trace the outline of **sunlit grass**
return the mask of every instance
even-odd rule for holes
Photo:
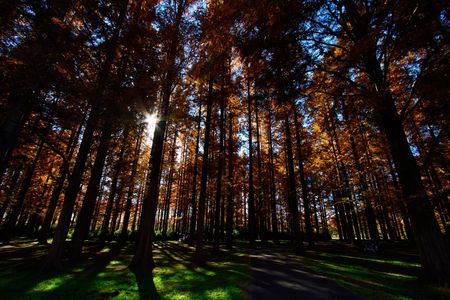
[[[118,245],[113,243],[102,249],[96,249],[90,252],[90,259],[85,258],[82,262],[71,265],[65,262],[65,273],[60,275],[47,277],[38,277],[37,272],[45,250],[41,252],[41,259],[28,260],[18,252],[17,257],[12,257],[0,262],[0,299],[175,299],[242,299],[249,279],[249,270],[246,255],[242,250],[236,250],[236,255],[232,252],[224,250],[217,254],[207,253],[208,262],[200,267],[190,263],[193,249],[175,242],[163,242],[155,244],[155,261],[157,265],[152,274],[135,274],[129,270],[128,264],[131,260],[133,252],[131,244],[117,252]],[[26,247],[31,254],[38,246],[29,242]],[[14,260],[23,257],[19,262]]]
[[[244,247],[238,247],[232,251],[223,249],[218,253],[212,253],[208,247],[206,253],[207,263],[201,266],[191,263],[193,248],[174,242],[155,242],[154,257],[157,265],[152,274],[137,274],[130,271],[128,266],[133,254],[133,247],[131,243],[123,247],[114,242],[102,247],[95,243],[88,243],[88,250],[83,260],[75,265],[65,261],[65,273],[58,276],[38,277],[37,272],[47,248],[26,240],[14,241],[13,246],[0,246],[0,299],[175,299],[225,299],[245,299],[245,292],[249,279],[249,258]],[[308,250],[305,256],[287,255],[292,258],[298,259],[307,266],[353,291],[365,299],[450,299],[450,290],[429,285],[418,279],[420,267],[416,253],[410,245],[402,243],[385,244],[382,253],[375,255],[364,254],[354,246],[338,243],[318,243],[314,250]]]
[[[316,249],[307,251],[306,256],[297,258],[303,263],[312,269],[316,272],[325,276],[352,290],[364,299],[431,299],[435,300],[442,299],[450,299],[450,289],[438,288],[418,279],[420,272],[420,265],[416,254],[411,246],[404,243],[392,244],[385,245],[386,251],[376,255],[364,254],[351,245],[340,244],[336,245],[318,245]]]

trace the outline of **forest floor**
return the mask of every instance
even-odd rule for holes
[[[190,263],[194,248],[174,241],[155,242],[154,255],[157,266],[151,274],[133,273],[127,268],[133,254],[133,244],[120,245],[114,241],[103,246],[93,242],[88,242],[81,260],[75,264],[64,260],[65,273],[51,276],[38,276],[39,267],[48,248],[28,239],[16,239],[9,245],[0,245],[0,299],[201,299],[263,299],[261,295],[273,293],[285,299],[303,298],[308,299],[398,299],[450,299],[450,290],[434,287],[418,280],[419,266],[417,254],[406,242],[383,244],[380,254],[364,254],[355,246],[338,242],[317,243],[313,249],[308,249],[303,257],[290,254],[288,243],[281,246],[266,245],[249,251],[244,243],[239,243],[232,251],[223,249],[215,254],[207,246],[205,256],[208,262],[201,266]]]
[[[242,299],[248,282],[248,255],[239,248],[232,252],[224,249],[217,253],[212,253],[210,248],[206,247],[205,252],[208,262],[201,266],[190,263],[194,248],[173,241],[165,242],[155,242],[154,247],[154,258],[157,266],[151,274],[134,273],[127,269],[133,255],[133,242],[123,246],[113,242],[102,247],[95,243],[89,243],[80,262],[76,263],[64,262],[64,274],[42,277],[38,276],[39,268],[48,246],[39,245],[35,242],[23,239],[15,241],[9,245],[0,247],[0,299],[78,299],[210,299]]]

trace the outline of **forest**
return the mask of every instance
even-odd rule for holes
[[[450,7],[447,1],[435,0],[84,0],[64,1],[0,0],[0,293],[8,299],[178,299],[450,299],[450,91]],[[306,287],[286,289],[279,280]],[[323,291],[316,286],[331,286],[337,294]]]

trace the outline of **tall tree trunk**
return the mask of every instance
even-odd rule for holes
[[[125,152],[127,143],[125,142],[128,138],[128,131],[125,137],[125,134],[121,145],[121,149],[117,155],[117,159],[115,165],[109,193],[108,200],[105,212],[102,223],[100,236],[102,240],[107,239],[109,236],[111,216],[113,211],[114,201],[116,197],[117,193],[119,177],[122,169],[124,157]]]
[[[259,115],[258,104],[255,100],[255,111],[256,133],[256,150],[257,156],[258,178],[258,185],[257,189],[258,201],[256,216],[258,220],[259,233],[262,243],[266,243],[265,229],[265,225],[264,220],[265,216],[263,191],[262,174],[262,164],[261,149],[260,136]]]
[[[162,100],[159,120],[155,128],[149,164],[149,169],[146,186],[146,195],[143,201],[140,220],[138,236],[136,247],[135,254],[130,264],[130,268],[136,271],[148,271],[154,268],[154,264],[152,250],[152,245],[155,220],[159,195],[161,167],[165,134],[167,122],[169,117],[169,106],[174,82],[176,78],[176,61],[180,30],[180,26],[183,14],[186,7],[186,1],[182,0],[178,0],[175,19],[172,25],[173,30],[167,56],[168,68],[163,85],[162,94]]]
[[[108,47],[106,51],[105,60],[102,65],[101,69],[98,74],[97,86],[95,94],[94,103],[88,119],[73,171],[69,179],[69,185],[65,193],[64,201],[58,224],[51,247],[41,269],[41,272],[53,270],[62,270],[61,259],[63,247],[68,234],[75,202],[77,197],[85,168],[85,164],[91,147],[95,126],[100,110],[100,105],[103,99],[107,81],[110,74],[114,58],[116,57],[116,50],[121,29],[124,22],[128,5],[128,1],[123,1],[118,22],[117,23],[112,36],[108,43]]]
[[[275,174],[275,170],[273,150],[272,124],[272,113],[273,112],[269,111],[268,124],[268,129],[269,151],[269,159],[270,181],[270,203],[271,207],[272,229],[272,237],[274,244],[279,244],[278,231],[277,211],[276,204],[276,191]]]
[[[73,155],[76,148],[77,142],[82,129],[82,125],[81,123],[76,131],[72,131],[65,153],[66,159],[62,164],[59,170],[59,176],[53,189],[50,199],[40,231],[38,235],[38,242],[41,244],[47,244],[47,238],[51,225],[58,202],[59,198],[64,186],[64,183],[69,172],[69,167],[68,163],[72,160]]]
[[[314,239],[312,229],[311,220],[310,203],[308,193],[308,189],[304,169],[304,159],[302,151],[300,132],[301,128],[299,123],[298,118],[297,108],[293,104],[295,127],[295,131],[297,143],[297,152],[299,168],[299,172],[300,180],[302,191],[302,196],[304,205],[305,225],[306,236],[310,247],[314,245]]]
[[[109,127],[105,127],[102,132],[96,156],[94,164],[91,170],[88,186],[86,192],[76,223],[75,229],[72,236],[71,259],[77,259],[81,256],[83,244],[88,235],[92,217],[93,215],[97,198],[101,179],[109,147],[109,143],[111,136],[111,130]]]
[[[167,186],[163,212],[164,212],[163,228],[162,235],[164,238],[167,237],[168,222],[170,213],[170,205],[172,192],[173,180],[173,176],[175,169],[176,142],[178,133],[178,130],[176,130],[173,137],[172,143],[172,147],[170,157],[170,166],[169,173],[167,181]]]
[[[378,229],[376,223],[375,215],[371,200],[368,196],[363,194],[367,194],[368,190],[368,185],[366,181],[360,161],[360,157],[357,150],[356,145],[355,139],[353,135],[350,135],[350,139],[353,157],[358,174],[360,185],[362,189],[363,196],[363,200],[365,205],[365,213],[369,230],[369,233],[372,240],[378,242],[379,238]]]
[[[410,221],[407,210],[406,204],[407,203],[403,202],[399,204],[403,222],[405,227],[406,234],[409,241],[413,244],[415,243],[413,230]],[[394,168],[389,152],[388,155],[388,160],[389,170],[393,180],[394,186],[396,189],[400,191],[401,189],[399,185],[397,175],[394,169]],[[366,156],[368,159],[369,155],[367,147],[367,141],[365,141],[366,145]]]
[[[54,161],[50,163],[50,166],[49,171],[46,177],[46,179],[43,185],[43,188],[40,194],[40,196],[37,202],[37,208],[33,213],[33,214],[36,218],[36,222],[33,228],[33,224],[29,224],[26,226],[28,226],[27,230],[30,234],[34,236],[38,232],[43,220],[40,214],[40,210],[45,206],[45,201],[49,187],[49,182],[52,177]]]
[[[227,247],[231,249],[232,245],[233,222],[234,206],[233,196],[234,190],[234,182],[233,178],[234,178],[233,170],[234,159],[233,161],[234,155],[233,126],[233,114],[229,113],[228,117],[229,121],[228,144],[228,177],[227,196],[226,219],[226,241]]]
[[[94,131],[94,124],[97,118],[96,111],[94,107],[91,112],[85,128],[83,136],[72,173],[69,179],[69,184],[65,192],[64,200],[58,223],[50,249],[41,269],[41,272],[56,270],[62,270],[61,259],[64,244],[68,234],[75,203],[78,194],[90,148],[92,143]]]
[[[204,224],[206,198],[209,163],[210,132],[211,130],[211,119],[213,100],[213,82],[212,75],[210,75],[208,92],[207,103],[207,111],[205,123],[205,127],[202,163],[202,174],[201,179],[200,192],[198,204],[198,211],[197,234],[196,249],[194,255],[194,260],[198,262],[203,262],[203,246]]]
[[[0,124],[0,185],[1,187],[3,174],[6,169],[14,147],[15,147],[20,131],[31,113],[31,105],[29,105],[31,93],[27,93],[24,95],[17,95],[11,96],[10,102],[6,110],[5,117]]]
[[[124,219],[122,229],[121,235],[120,236],[122,241],[125,240],[128,234],[128,228],[131,212],[132,201],[134,189],[135,178],[137,173],[137,169],[139,160],[139,155],[141,147],[143,127],[141,126],[138,131],[138,134],[136,139],[136,143],[134,151],[134,155],[133,159],[129,185],[127,194],[127,198],[126,202]]]
[[[220,227],[220,216],[222,192],[222,178],[224,162],[225,157],[224,154],[224,134],[225,136],[224,119],[225,111],[224,97],[225,96],[221,95],[220,104],[220,109],[219,132],[220,130],[219,137],[219,149],[218,166],[216,184],[215,210],[215,223],[214,228],[215,226],[214,239],[214,249],[215,251],[219,250],[220,232],[221,232]]]
[[[118,190],[114,208],[113,211],[111,221],[111,226],[110,226],[108,235],[113,238],[118,227],[120,224],[120,214],[122,210],[122,201],[123,191],[125,187],[125,180],[121,179]]]
[[[193,244],[196,226],[197,214],[197,200],[196,202],[197,194],[197,187],[198,165],[199,148],[200,140],[201,117],[202,103],[200,100],[199,107],[198,117],[197,132],[195,152],[193,171],[192,188],[192,194],[191,198],[192,208],[190,228],[189,242]]]
[[[450,253],[449,248],[444,239],[434,216],[434,210],[429,200],[427,199],[426,192],[423,186],[419,169],[410,148],[393,100],[390,95],[386,95],[385,98],[378,108],[377,112],[379,116],[378,121],[387,138],[388,144],[398,175],[399,180],[405,201],[407,205],[409,216],[411,220],[414,234],[419,253],[424,274],[427,278],[442,285],[450,285]]]
[[[285,122],[286,148],[288,176],[288,201],[290,213],[291,227],[293,235],[294,241],[294,250],[297,254],[301,254],[304,252],[303,243],[300,230],[300,224],[296,191],[296,187],[294,167],[294,163],[292,149],[292,140],[291,135],[290,122],[288,116],[285,116]]]
[[[342,153],[336,129],[336,113],[334,107],[329,110],[329,120],[332,134],[334,138],[334,143],[336,148],[337,156],[335,152],[335,158],[337,165],[338,171],[338,175],[340,180],[343,185],[343,190],[340,194],[340,197],[346,198],[343,203],[345,214],[342,216],[346,218],[347,229],[347,233],[351,241],[353,242],[356,234],[357,241],[360,241],[360,233],[355,212],[354,211],[352,192],[349,180],[347,169],[343,162],[340,158],[342,155]]]
[[[24,205],[25,199],[33,178],[33,175],[37,165],[40,155],[42,151],[44,142],[41,140],[32,163],[26,172],[18,193],[16,201],[12,208],[11,212],[8,216],[8,219],[5,224],[3,230],[3,235],[2,239],[5,244],[9,243],[15,231],[15,226],[18,220],[20,214]]]
[[[23,169],[23,161],[19,166],[15,168],[13,172],[12,177],[9,184],[4,200],[0,209],[0,225],[2,225],[3,218],[6,212],[11,199],[14,193],[18,180]],[[4,220],[7,221],[7,218]]]
[[[249,161],[249,173],[248,182],[249,186],[248,197],[248,229],[250,246],[253,247],[255,244],[255,229],[256,231],[255,216],[254,184],[253,175],[253,151],[252,128],[252,98],[250,94],[250,88],[251,82],[248,78],[247,88],[248,106],[248,129]]]

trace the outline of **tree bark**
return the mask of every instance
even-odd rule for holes
[[[197,187],[198,165],[199,148],[200,140],[201,117],[201,114],[202,103],[200,100],[199,107],[198,118],[197,131],[196,144],[194,161],[193,174],[193,178],[192,185],[193,185],[191,198],[192,208],[190,230],[189,242],[193,244],[196,226],[197,214]]]
[[[215,226],[214,239],[214,250],[217,251],[219,250],[220,233],[221,233],[220,222],[220,216],[222,192],[222,176],[225,156],[224,155],[224,137],[225,133],[224,122],[224,116],[225,112],[223,95],[221,95],[220,104],[219,137],[219,149],[218,166],[216,184],[215,210],[215,221],[214,228]]]
[[[444,239],[434,216],[434,209],[426,195],[422,182],[418,166],[412,153],[392,98],[387,94],[378,107],[378,121],[387,138],[388,144],[397,172],[402,191],[404,195],[412,225],[416,243],[421,261],[424,276],[432,281],[442,285],[450,285],[450,261],[449,248]]]
[[[69,172],[69,167],[63,160],[63,163],[59,169],[59,176],[56,183],[51,195],[50,199],[41,228],[38,234],[38,242],[41,244],[47,244],[47,238],[58,202],[59,198],[64,186],[64,183]],[[82,129],[82,124],[79,125],[77,132],[73,131],[69,140],[65,154],[66,154],[66,161],[69,162],[71,161],[77,144],[78,139]]]
[[[51,247],[41,269],[42,272],[57,270],[62,270],[61,259],[64,244],[68,234],[75,203],[77,195],[79,191],[81,182],[92,141],[94,132],[94,123],[97,118],[95,107],[91,112],[85,128],[81,144],[78,152],[76,161],[71,175],[69,179],[69,184],[65,192],[64,201]]]
[[[208,92],[207,103],[207,110],[205,123],[205,127],[202,163],[202,174],[201,179],[200,192],[198,204],[198,213],[197,232],[196,247],[194,255],[194,260],[199,263],[203,263],[203,246],[204,224],[206,198],[209,163],[210,132],[211,130],[211,119],[213,100],[213,82],[212,75],[210,75]]]
[[[104,240],[110,237],[109,233],[110,227],[111,216],[113,212],[114,201],[116,197],[117,193],[119,177],[121,172],[126,148],[126,143],[125,141],[128,137],[128,132],[125,138],[125,135],[122,143],[120,151],[117,156],[117,160],[114,167],[114,171],[113,175],[105,213],[102,224],[100,236],[101,239]]]
[[[248,182],[249,186],[248,197],[248,230],[250,246],[253,247],[255,246],[255,237],[256,231],[255,216],[254,189],[253,170],[253,152],[252,129],[252,98],[250,94],[250,86],[251,82],[248,78],[247,88],[248,106],[248,134],[249,156],[249,173]]]
[[[36,168],[40,155],[42,151],[44,142],[41,140],[32,163],[28,169],[23,180],[19,191],[17,196],[16,203],[14,204],[10,214],[8,215],[8,219],[5,224],[3,230],[3,235],[2,239],[5,244],[9,243],[15,231],[15,227],[24,204],[26,196],[32,181],[34,172]]]
[[[301,254],[304,252],[303,243],[300,230],[298,206],[296,191],[295,175],[294,168],[294,163],[292,149],[292,142],[290,124],[288,116],[285,116],[285,129],[287,162],[288,174],[287,173],[288,189],[288,202],[289,206],[291,223],[291,227],[293,235],[294,243],[294,250],[297,254]]]
[[[176,59],[179,40],[181,19],[186,6],[186,2],[182,0],[177,0],[176,14],[174,22],[171,26],[173,29],[172,38],[168,46],[169,51],[167,55],[168,68],[163,85],[162,92],[162,100],[159,120],[155,128],[149,164],[149,169],[146,186],[146,195],[143,200],[139,228],[138,237],[135,254],[130,264],[130,268],[135,271],[148,271],[154,268],[154,264],[152,250],[152,245],[155,220],[159,195],[161,167],[165,132],[169,116],[169,107],[173,86],[176,76]]]
[[[306,235],[308,242],[309,246],[314,246],[314,239],[312,229],[311,220],[310,203],[308,193],[308,188],[305,175],[304,168],[304,159],[302,151],[301,141],[300,134],[300,126],[298,118],[297,108],[293,104],[294,115],[295,131],[297,143],[297,152],[299,168],[299,172],[300,180],[302,191],[302,196],[304,205],[305,227]]]
[[[272,124],[272,113],[273,112],[269,111],[268,124],[268,129],[269,151],[269,158],[270,180],[270,192],[272,227],[272,237],[274,244],[279,245],[278,230],[277,210],[276,205],[276,191],[275,174],[275,170],[273,150]]]
[[[136,177],[139,158],[140,148],[141,150],[142,135],[143,127],[141,126],[138,131],[138,134],[136,139],[136,143],[134,151],[134,155],[133,159],[129,185],[126,204],[125,209],[124,221],[123,222],[122,231],[120,236],[122,241],[126,239],[128,235],[128,227],[131,213],[132,201],[134,189],[135,177]]]
[[[90,225],[94,211],[99,189],[100,182],[102,176],[106,158],[109,148],[109,143],[111,136],[111,131],[109,127],[105,127],[102,132],[96,156],[94,164],[91,170],[88,186],[86,192],[76,223],[74,232],[72,237],[71,254],[71,258],[74,260],[80,258],[84,241],[88,235]]]
[[[234,187],[233,175],[234,153],[233,128],[233,114],[229,113],[228,117],[229,121],[228,146],[228,177],[227,196],[226,219],[226,244],[229,249],[233,248],[232,247],[233,231],[233,225],[234,203],[233,199]]]

